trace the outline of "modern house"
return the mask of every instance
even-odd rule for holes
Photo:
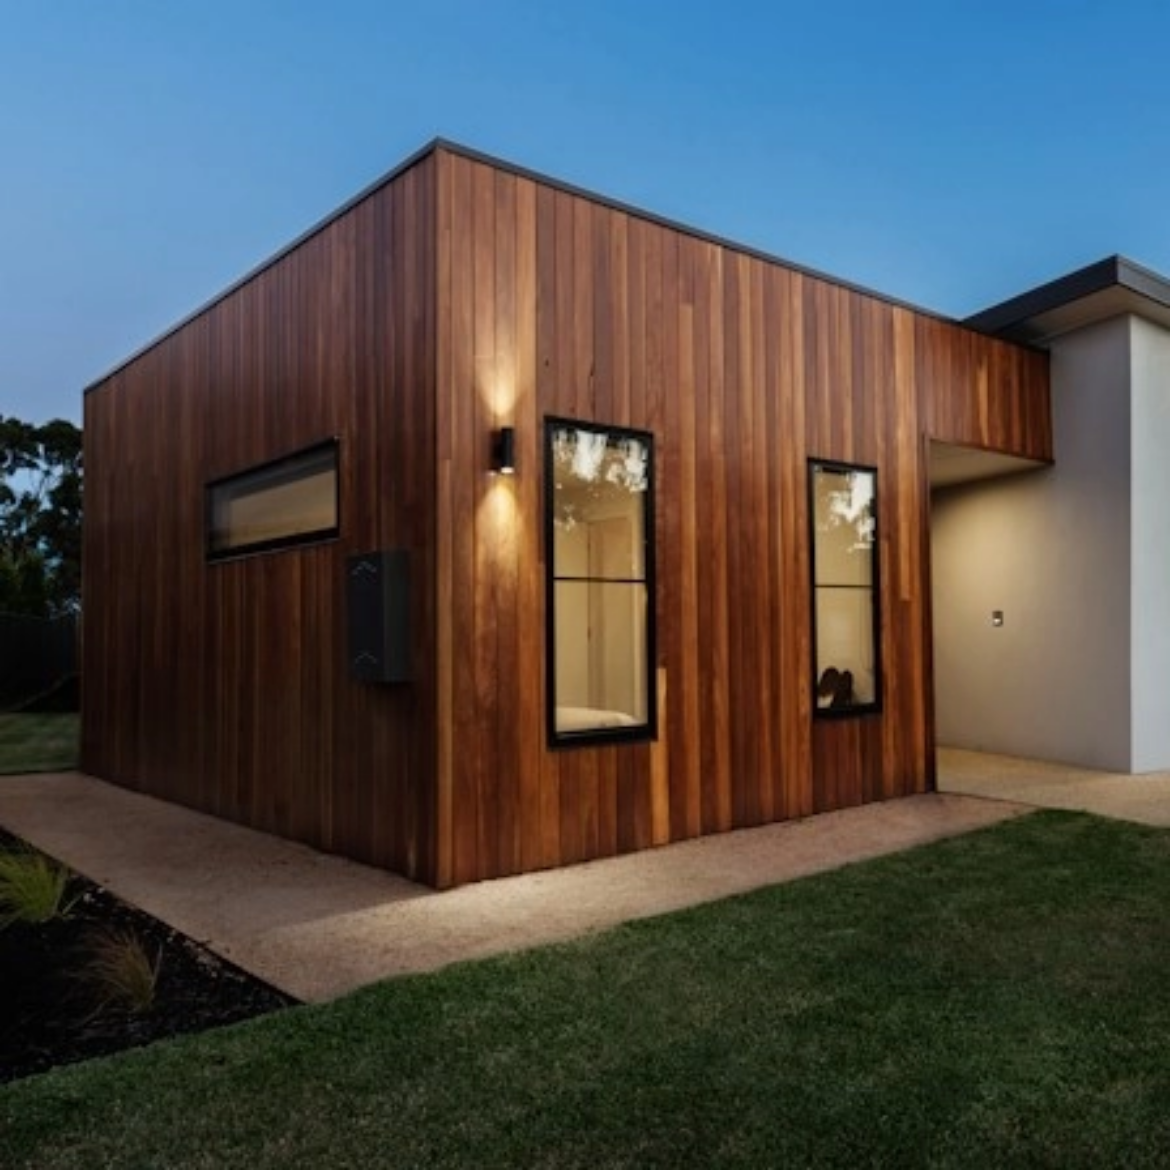
[[[1135,768],[1170,767],[1170,731],[1153,717],[1148,694],[1170,635],[1141,616],[1165,583],[1157,451],[1165,449],[1169,297],[1161,280],[1117,262],[959,324],[439,140],[86,391],[83,768],[94,776],[446,887],[932,789],[936,740]]]

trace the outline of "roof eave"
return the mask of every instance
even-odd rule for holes
[[[1009,340],[1035,345],[1043,345],[1062,334],[1128,313],[1140,316],[1170,329],[1170,281],[1149,269],[1122,256],[1114,255],[991,307],[965,319],[964,324],[981,332]]]

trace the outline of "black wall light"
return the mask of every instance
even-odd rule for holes
[[[492,470],[500,474],[511,475],[515,473],[515,431],[513,427],[503,427],[493,433],[492,444]]]

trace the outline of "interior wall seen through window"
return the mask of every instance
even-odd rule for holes
[[[816,662],[815,687],[817,710],[838,711],[876,706],[880,695],[876,619],[876,475],[872,470],[814,463],[810,477],[814,535],[813,558]]]
[[[582,426],[557,425],[550,432],[550,469],[553,479],[551,535],[553,543],[553,642],[554,732],[561,734],[643,727],[649,723],[648,592],[646,521],[650,452],[646,441],[622,432],[609,433]]]
[[[338,479],[337,444],[332,443],[223,480],[209,487],[209,518],[208,549],[212,555],[276,546],[336,532],[338,524]]]

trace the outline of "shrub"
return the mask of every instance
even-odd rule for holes
[[[0,852],[0,928],[8,926],[15,922],[42,923],[67,915],[73,902],[66,902],[65,897],[70,877],[67,869],[41,854],[29,849],[21,848]]]
[[[161,945],[152,961],[141,941],[130,931],[111,931],[95,938],[90,945],[90,959],[82,974],[87,980],[97,983],[100,994],[99,1012],[112,1005],[124,1007],[137,1014],[145,1014],[153,1006],[162,957]]]

